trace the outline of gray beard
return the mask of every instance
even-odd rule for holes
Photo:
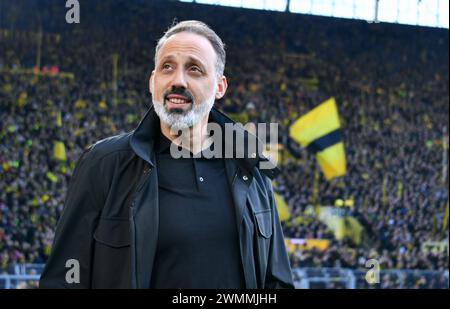
[[[208,115],[212,108],[214,104],[215,100],[215,94],[212,97],[199,104],[194,103],[193,101],[191,109],[186,112],[179,113],[174,111],[175,112],[169,112],[163,103],[153,100],[153,103],[155,111],[159,117],[161,122],[167,125],[172,131],[176,133],[180,130],[184,130],[192,127],[196,124],[207,115]]]

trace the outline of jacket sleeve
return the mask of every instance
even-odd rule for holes
[[[266,275],[265,286],[264,288],[270,289],[289,288],[294,288],[291,269],[285,245],[283,233],[275,201],[271,182],[269,179],[268,184],[271,207],[272,207],[273,233],[271,239],[267,271]]]
[[[98,173],[93,166],[89,150],[83,153],[77,163],[72,176],[68,190],[63,211],[57,225],[52,250],[40,279],[40,288],[90,288],[91,284],[91,266],[93,247],[93,235],[99,211],[101,208],[93,191],[93,182],[92,178],[93,172]]]

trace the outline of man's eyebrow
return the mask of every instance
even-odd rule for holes
[[[172,61],[176,58],[172,55],[170,55],[163,57],[160,61],[160,62],[171,61]]]
[[[187,63],[192,64],[192,63],[197,64],[198,64],[205,70],[206,70],[206,66],[199,58],[192,56],[188,56],[188,60]],[[172,55],[167,55],[162,58],[160,62],[163,63],[167,61],[174,61],[175,59],[176,58]]]

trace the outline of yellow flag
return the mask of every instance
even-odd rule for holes
[[[62,127],[62,120],[61,111],[58,110],[56,113],[56,126],[58,127]]]
[[[444,214],[442,226],[442,234],[446,230],[448,225],[449,211],[449,202],[447,202],[447,203]]]
[[[330,98],[306,114],[300,117],[290,128],[290,137],[302,146],[306,148],[310,151],[315,154],[317,160],[327,180],[340,176],[346,175],[346,161],[341,129],[335,98]]]
[[[275,192],[274,191],[274,196],[280,220],[280,221],[284,221],[289,219],[290,218],[290,214],[288,206],[284,200],[280,195]]]
[[[66,152],[65,145],[63,142],[59,141],[55,141],[54,144],[54,149],[53,154],[54,152],[54,158],[61,161],[66,161],[67,157],[66,156]]]
[[[338,241],[346,238],[350,239],[353,243],[357,245],[361,244],[364,229],[360,222],[355,218],[351,216],[342,216],[337,214],[334,207],[326,206],[320,206],[319,220],[325,224],[326,224],[329,229],[334,232],[335,237]]]

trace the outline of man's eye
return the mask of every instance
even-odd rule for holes
[[[166,70],[171,68],[171,65],[169,64],[164,64],[162,67],[162,69]]]
[[[191,71],[196,72],[202,72],[200,68],[196,66],[192,66],[190,69]]]

